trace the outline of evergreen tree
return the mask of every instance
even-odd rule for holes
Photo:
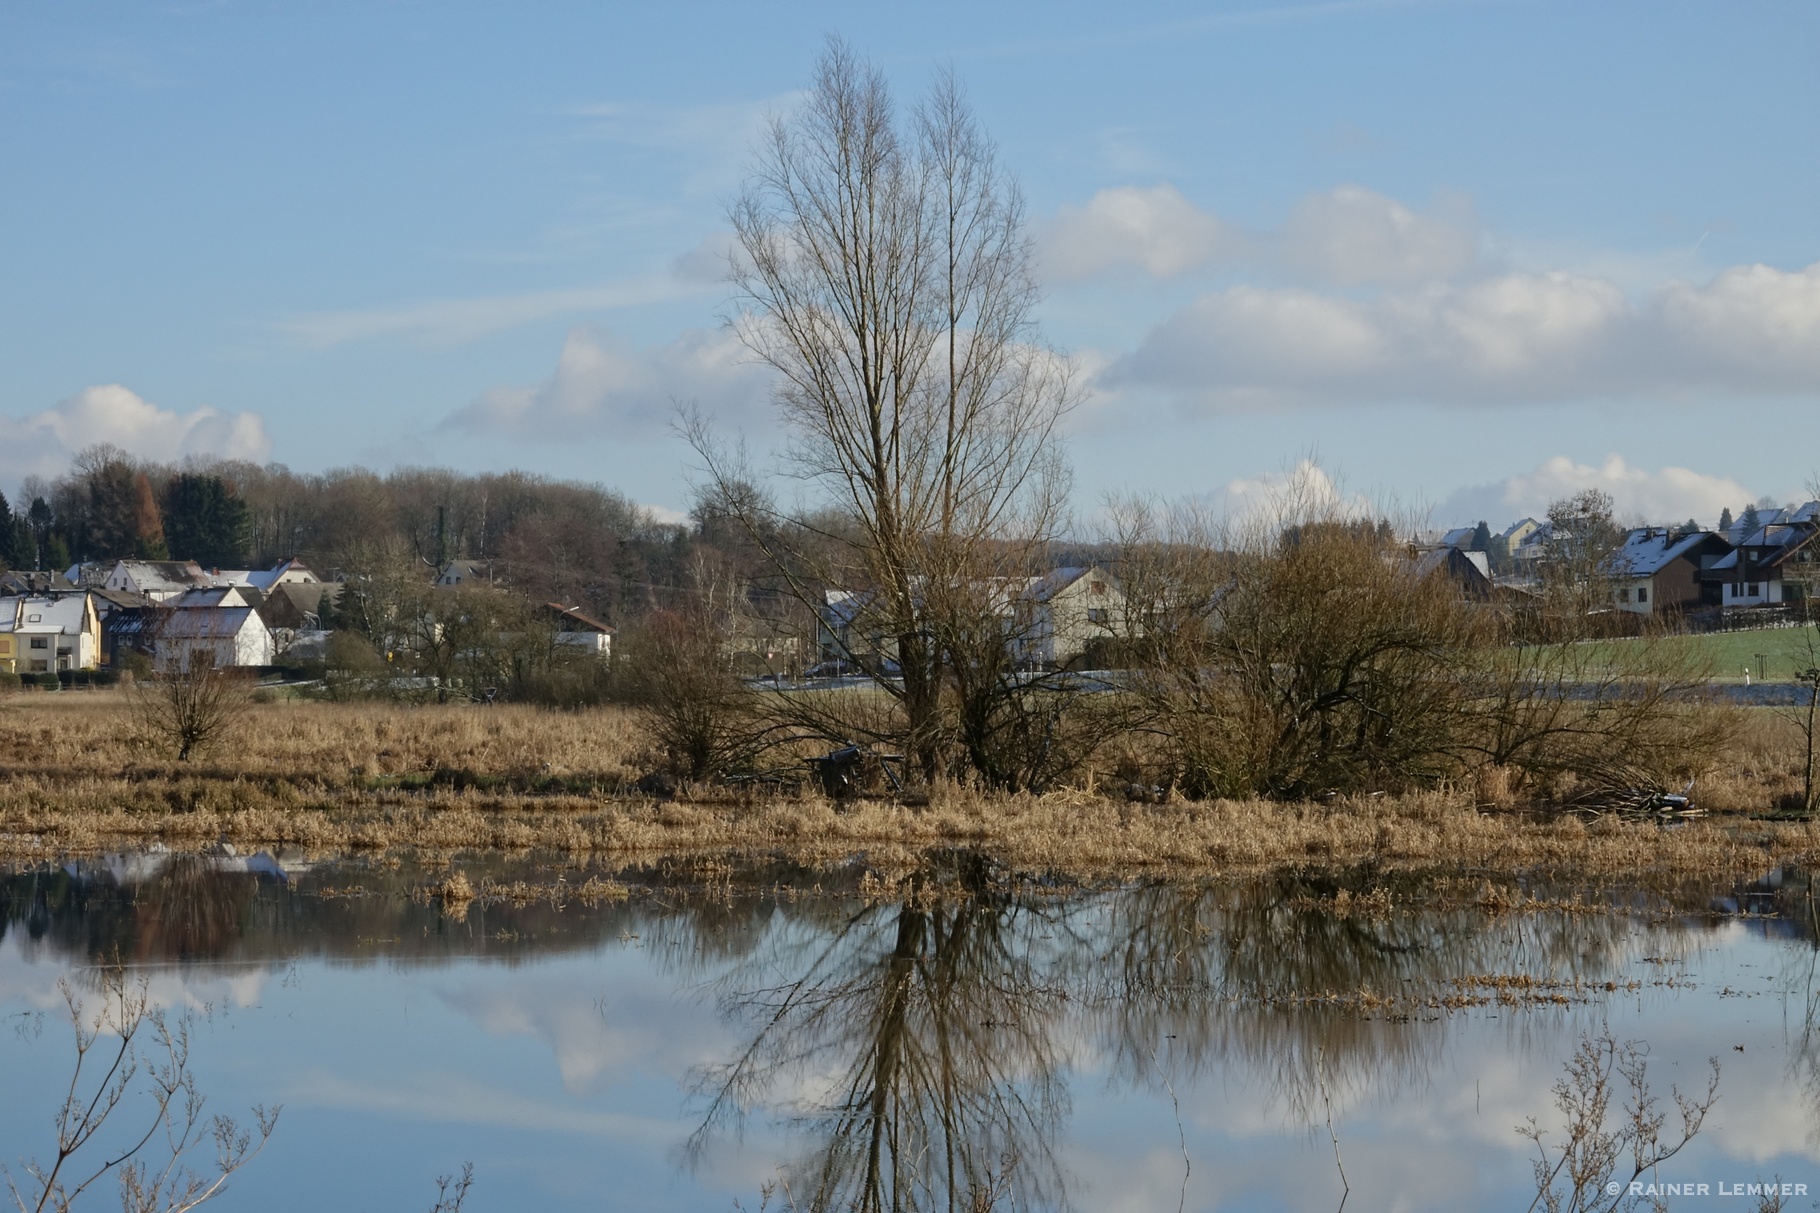
[[[26,516],[26,524],[31,537],[31,558],[29,563],[34,570],[46,569],[48,556],[47,543],[51,536],[55,512],[43,496],[35,496]],[[63,553],[67,561],[67,547]]]
[[[62,535],[53,529],[45,538],[40,549],[40,566],[55,571],[65,571],[72,563],[68,547]]]
[[[1480,520],[1475,528],[1469,541],[1466,550],[1484,552],[1489,551],[1491,540],[1491,534],[1486,521]]]
[[[1720,531],[1728,531],[1734,526],[1734,519],[1731,510],[1725,506],[1720,517],[1718,526]]]
[[[23,561],[18,542],[19,529],[18,522],[3,492],[0,492],[0,570],[14,569],[22,565]]]
[[[248,505],[236,495],[233,486],[216,476],[187,473],[173,477],[165,491],[164,532],[171,559],[192,560],[208,568],[236,568],[245,565],[250,525]]]
[[[1761,525],[1759,512],[1755,504],[1746,506],[1739,520],[1743,533],[1742,538],[1747,539],[1759,529]]]

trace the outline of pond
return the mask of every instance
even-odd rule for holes
[[[1820,1016],[1812,889],[1805,874],[1780,871],[1744,886],[1600,891],[1357,874],[1087,887],[1012,879],[977,854],[948,854],[890,886],[859,863],[835,873],[699,862],[619,872],[497,856],[461,864],[483,897],[463,906],[423,895],[445,871],[409,858],[202,857],[144,853],[0,870],[0,1155],[46,1159],[74,1055],[59,979],[90,1000],[110,959],[192,1026],[192,1066],[212,1113],[282,1103],[277,1132],[211,1209],[416,1210],[435,1202],[435,1178],[474,1164],[467,1209],[714,1210],[892,1208],[1335,1210],[1526,1210],[1537,1195],[1527,1120],[1561,1138],[1553,1089],[1584,1039],[1634,1044],[1673,1139],[1681,1127],[1672,1092],[1701,1097],[1718,1057],[1718,1096],[1696,1137],[1649,1180],[1709,1187],[1671,1207],[1757,1209],[1736,1187],[1777,1176],[1820,1197]]]

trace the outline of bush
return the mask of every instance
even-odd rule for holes
[[[61,685],[58,674],[51,672],[41,672],[35,674],[27,675],[28,685],[33,685],[46,690],[59,690]]]
[[[10,672],[0,671],[0,692],[15,691],[21,687],[22,683],[20,676]]]

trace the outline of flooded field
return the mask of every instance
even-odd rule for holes
[[[392,858],[324,863],[264,854],[218,858],[140,854],[0,871],[0,1155],[48,1161],[75,1054],[59,980],[93,1006],[112,960],[192,1030],[191,1063],[211,1113],[283,1105],[272,1139],[211,1209],[428,1209],[439,1177],[474,1165],[466,1210],[1095,1209],[1527,1210],[1537,1198],[1531,1119],[1552,1154],[1568,1129],[1554,1089],[1583,1046],[1633,1049],[1671,1145],[1684,1131],[1674,1094],[1703,1098],[1718,1058],[1717,1098],[1687,1146],[1639,1181],[1681,1187],[1670,1208],[1758,1209],[1745,1187],[1779,1177],[1796,1209],[1820,1197],[1820,999],[1811,883],[1792,871],[1734,887],[1596,890],[1353,875],[1067,889],[1012,876],[972,853],[941,856],[890,886],[861,866],[822,872],[700,863],[619,873],[501,857],[447,868]],[[1611,1124],[1632,1091],[1612,1071]]]

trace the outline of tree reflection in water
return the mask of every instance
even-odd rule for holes
[[[1044,914],[985,888],[984,863],[965,855],[958,860],[960,889],[938,888],[935,873],[911,878],[895,903],[861,905],[829,932],[784,929],[722,979],[719,992],[727,1014],[759,1026],[739,1056],[697,1075],[708,1108],[688,1148],[697,1155],[756,1104],[789,1116],[818,1144],[784,1175],[799,1207],[814,1210],[949,1210],[1062,1205],[1064,1181],[1053,1155],[1054,1128],[1067,1109],[1056,990],[1038,980]]]
[[[1072,1184],[1056,1154],[1073,1069],[1109,1070],[1115,1083],[1162,1098],[1245,1100],[1240,1119],[1319,1127],[1326,1097],[1339,1107],[1392,1099],[1427,1076],[1451,1036],[1450,1017],[1432,1004],[1474,973],[1602,982],[1639,955],[1668,956],[1700,947],[1711,892],[1688,889],[1649,904],[1693,910],[1686,921],[1599,912],[1499,912],[1435,898],[1416,876],[1361,872],[1047,891],[1006,883],[980,855],[937,854],[884,901],[852,894],[861,872],[762,870],[713,889],[653,870],[643,884],[653,895],[591,903],[552,900],[479,905],[458,925],[416,896],[426,870],[353,862],[258,877],[197,858],[136,856],[115,865],[40,866],[0,876],[0,939],[16,931],[22,953],[159,964],[263,965],[309,955],[367,963],[384,958],[532,957],[635,938],[677,987],[704,983],[744,1042],[723,1061],[693,1075],[703,1114],[688,1148],[698,1158],[754,1115],[794,1127],[796,1150],[783,1172],[796,1207],[821,1211],[1064,1207]],[[1783,872],[1772,891],[1746,892],[1778,916],[1763,929],[1819,935],[1807,877]],[[1502,1016],[1513,1037],[1531,1033],[1558,1061],[1561,1015]],[[1807,1015],[1810,1045],[1797,1056],[1820,1113],[1820,990]],[[520,873],[497,860],[502,881]]]
[[[1332,879],[1291,876],[1244,882],[1156,884],[1063,899],[1014,895],[985,881],[983,862],[949,856],[960,870],[920,872],[894,903],[860,905],[838,918],[821,908],[783,912],[762,935],[741,929],[742,955],[712,983],[724,1014],[751,1034],[733,1059],[699,1072],[697,1090],[708,1106],[689,1147],[696,1158],[755,1110],[788,1122],[812,1145],[781,1173],[795,1207],[819,1211],[1061,1207],[1067,1194],[1053,1139],[1069,1105],[1063,1076],[1075,1048],[1110,1056],[1114,1077],[1155,1094],[1218,1069],[1228,1086],[1261,1092],[1251,1112],[1316,1125],[1323,1098],[1388,1098],[1426,1073],[1446,1042],[1445,1023],[1436,1010],[1363,1012],[1353,998],[1366,991],[1406,1009],[1456,991],[1455,979],[1485,972],[1597,983],[1615,975],[1631,953],[1634,919],[1598,913],[1490,914],[1472,907],[1352,913],[1336,908]]]

